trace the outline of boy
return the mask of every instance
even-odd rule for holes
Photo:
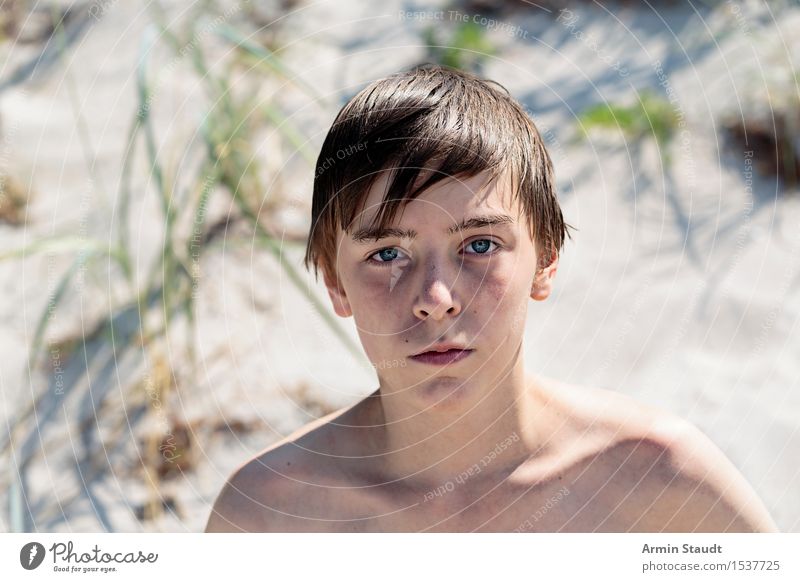
[[[701,432],[683,420],[608,390],[575,386],[525,373],[521,347],[529,297],[539,302],[548,298],[567,231],[558,202],[551,161],[532,121],[502,86],[446,67],[423,66],[376,81],[352,98],[338,115],[324,143],[317,165],[306,263],[321,271],[335,311],[340,317],[353,317],[366,353],[378,373],[379,388],[361,402],[316,421],[258,455],[234,473],[216,500],[206,531],[350,531],[729,532],[778,531],[760,499],[725,456]]]

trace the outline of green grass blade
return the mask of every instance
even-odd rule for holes
[[[313,166],[316,162],[316,156],[307,145],[309,140],[301,135],[301,133],[289,122],[288,117],[279,112],[276,108],[268,104],[260,106],[267,119],[273,123],[275,127],[303,157],[307,162]]]
[[[54,291],[48,298],[47,304],[38,321],[29,355],[28,368],[29,370],[33,369],[36,357],[41,349],[46,330],[51,319],[51,315],[60,303],[66,293],[73,278],[95,254],[93,250],[80,252],[60,280]]]
[[[9,489],[9,504],[10,526],[11,533],[24,533],[24,515],[23,506],[24,504],[22,486],[19,480],[19,476],[12,469],[13,465],[11,463],[8,468],[12,471]]]
[[[28,256],[44,252],[64,253],[73,251],[99,253],[105,253],[112,257],[122,266],[123,253],[118,247],[110,247],[108,241],[93,239],[70,235],[43,238],[22,247],[5,251],[0,254],[0,261],[18,258],[24,258]]]
[[[317,101],[323,104],[325,100],[322,97],[314,88],[302,80],[302,78],[296,74],[284,64],[282,60],[271,51],[249,40],[231,26],[224,25],[217,28],[217,34],[246,53],[256,58],[262,63],[274,72],[296,85]]]
[[[276,258],[288,276],[290,280],[317,312],[328,326],[354,358],[366,370],[374,370],[364,356],[362,349],[354,342],[316,296],[304,284],[302,278],[293,264],[287,260],[278,241],[262,232],[258,239]]]

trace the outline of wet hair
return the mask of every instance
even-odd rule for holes
[[[452,68],[436,65],[422,65],[372,82],[349,100],[337,115],[325,139],[317,161],[313,190],[311,225],[306,249],[305,267],[313,266],[316,277],[320,268],[334,280],[338,229],[349,233],[371,189],[383,173],[389,172],[384,198],[374,217],[372,226],[383,229],[390,225],[399,208],[445,178],[467,179],[487,171],[487,183],[507,174],[513,187],[512,200],[519,200],[532,239],[549,260],[552,252],[561,250],[571,227],[565,223],[557,197],[552,162],[533,120],[501,84]]]

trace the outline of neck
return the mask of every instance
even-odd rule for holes
[[[525,376],[520,348],[508,364],[496,377],[479,383],[475,380],[453,380],[452,387],[445,383],[444,394],[437,395],[435,403],[420,395],[427,387],[386,391],[382,381],[375,403],[378,438],[382,452],[383,473],[388,477],[418,484],[422,488],[450,481],[460,476],[480,474],[481,479],[493,474],[508,473],[532,456],[543,453],[549,434],[541,413],[547,404],[535,380]]]

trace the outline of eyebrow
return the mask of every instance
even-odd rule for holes
[[[382,229],[378,227],[369,226],[365,226],[354,232],[351,236],[352,240],[357,243],[365,243],[391,237],[413,239],[417,236],[417,232],[412,229],[405,229],[394,227],[387,227]],[[450,235],[460,231],[498,225],[513,224],[514,220],[509,215],[486,215],[467,218],[458,223],[453,225],[447,229],[447,234]]]

